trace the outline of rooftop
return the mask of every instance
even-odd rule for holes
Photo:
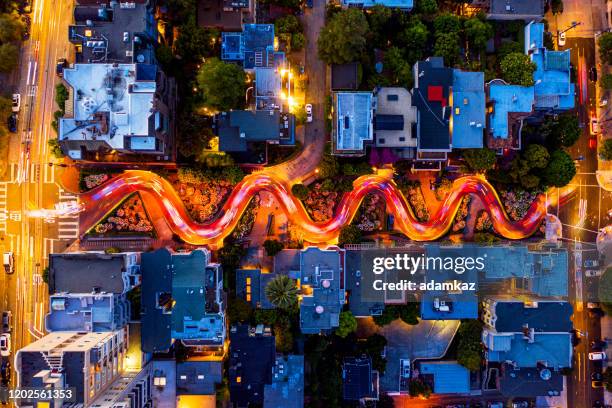
[[[222,33],[222,39],[221,56],[222,60],[242,62],[244,69],[253,69],[257,67],[272,67],[276,65],[278,59],[276,54],[285,54],[276,52],[274,48],[274,24],[245,24],[241,33],[226,32]]]
[[[438,394],[466,394],[470,392],[470,373],[468,369],[459,364],[455,361],[434,361],[430,362],[424,362],[420,363],[420,374],[426,378],[430,378],[429,382],[433,382],[433,393]]]
[[[368,8],[373,7],[377,5],[382,5],[391,8],[398,8],[404,10],[411,10],[414,6],[414,0],[342,0],[342,5],[349,7],[359,7]]]
[[[337,92],[333,94],[334,104],[333,132],[332,141],[334,154],[354,154],[361,155],[365,154],[365,143],[373,140],[373,96],[371,92]]]
[[[223,380],[223,363],[220,361],[185,361],[176,363],[176,385],[177,395],[213,395],[216,391],[216,384],[221,384]]]
[[[116,330],[127,324],[130,318],[130,304],[123,295],[118,295],[110,293],[102,294],[72,294],[65,293],[50,295],[50,311],[45,318],[45,327],[48,332],[62,331],[99,332]]]
[[[416,107],[412,105],[412,96],[407,89],[399,87],[382,87],[376,93],[376,114],[374,118],[376,140],[375,141],[376,147],[416,147],[417,143],[416,134],[413,134],[412,129],[417,120],[417,111]]]
[[[508,139],[512,136],[510,119],[509,115],[512,113],[518,113],[529,114],[533,111],[534,97],[534,87],[525,87],[517,85],[509,85],[502,83],[491,83],[489,87],[489,99],[492,103],[493,111],[489,118],[489,128],[494,138]]]
[[[494,304],[496,319],[493,326],[498,332],[523,332],[525,326],[538,332],[557,332],[568,333],[574,328],[571,320],[573,312],[572,306],[569,302],[547,301],[541,301],[525,303],[516,301],[496,301]]]
[[[255,111],[243,110],[235,110],[237,111],[223,112],[217,116],[219,139],[219,150],[227,152],[247,152],[249,142],[266,142],[292,145],[295,141],[294,129],[295,125],[295,119],[293,115],[279,112],[278,110],[259,110]]]
[[[451,98],[451,103],[453,111],[450,124],[451,134],[451,142],[453,148],[483,148],[483,131],[486,125],[486,115],[484,85],[484,72],[470,72],[453,69],[453,80]]]
[[[264,385],[264,408],[302,408],[304,405],[304,355],[289,355],[287,356],[277,356],[275,364],[272,368],[272,383]]]
[[[496,19],[509,19],[513,20],[518,19],[541,19],[544,14],[544,10],[545,0],[490,0],[489,18]]]
[[[526,336],[522,333],[494,333],[487,329],[483,329],[482,341],[487,349],[486,355],[488,360],[494,362],[510,362],[521,368],[536,368],[540,363],[550,368],[557,369],[565,367],[570,367],[572,362],[572,354],[571,333],[540,333],[536,332]]]
[[[350,91],[358,89],[358,63],[348,63],[346,64],[332,64],[331,69],[331,79],[332,83],[331,87],[332,91],[350,90]]]
[[[200,0],[198,3],[198,16],[197,20],[198,24],[204,27],[216,28],[229,31],[241,31],[243,19],[247,18],[248,14],[249,0]]]
[[[347,400],[378,399],[378,372],[372,370],[372,363],[371,358],[367,357],[357,358],[352,357],[344,359],[342,368],[343,390],[343,398]]]
[[[560,372],[551,370],[545,367],[516,369],[508,364],[503,364],[499,381],[501,394],[510,398],[533,398],[539,396],[551,396],[560,395],[564,388],[564,377]]]

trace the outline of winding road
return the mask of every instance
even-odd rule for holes
[[[550,205],[557,205],[557,196],[561,199],[567,196],[567,192],[549,192],[547,200],[545,195],[540,195],[531,205],[524,218],[514,223],[509,219],[494,188],[482,176],[465,176],[454,181],[451,191],[437,213],[427,222],[419,222],[406,200],[394,183],[378,175],[361,176],[353,182],[353,191],[344,195],[338,204],[334,217],[322,224],[312,221],[301,202],[291,194],[287,184],[271,174],[256,173],[246,176],[233,190],[217,218],[208,224],[200,224],[190,217],[180,198],[170,182],[154,173],[140,170],[129,170],[79,197],[84,209],[81,218],[82,232],[86,232],[93,227],[127,196],[136,192],[147,192],[153,200],[145,202],[146,206],[157,206],[172,231],[186,242],[196,245],[213,244],[228,236],[238,223],[251,198],[257,193],[265,191],[273,195],[286,215],[304,231],[304,240],[315,243],[324,243],[336,239],[342,226],[349,224],[357,211],[363,199],[368,193],[377,192],[383,196],[390,211],[395,217],[395,228],[414,241],[430,241],[442,237],[450,228],[463,198],[467,194],[473,194],[482,200],[490,215],[496,232],[507,239],[523,239],[533,234],[538,228]]]

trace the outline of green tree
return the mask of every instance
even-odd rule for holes
[[[477,17],[473,17],[467,20],[466,19],[464,26],[466,35],[472,46],[478,50],[482,50],[486,48],[486,45],[488,41],[494,34],[492,26],[488,22],[484,21]]]
[[[601,159],[604,160],[612,160],[612,139],[606,139],[601,146],[599,150],[599,154]]]
[[[483,172],[489,170],[493,168],[496,162],[496,156],[494,151],[486,148],[480,149],[465,149],[462,155],[464,159],[472,171],[479,172]]]
[[[427,27],[422,21],[417,18],[412,18],[408,26],[399,32],[398,41],[403,47],[405,51],[406,62],[409,64],[413,64],[418,60],[422,58],[427,42],[429,36],[429,32]]]
[[[384,66],[390,73],[392,77],[392,81],[394,85],[398,85],[407,88],[412,88],[412,68],[406,61],[401,50],[397,47],[392,47],[385,53],[384,60]]]
[[[561,0],[551,0],[551,10],[553,14],[554,15],[562,13],[564,8],[563,5],[563,1]]]
[[[373,318],[375,324],[382,327],[389,324],[395,320],[400,319],[407,324],[412,325],[418,325],[419,307],[419,303],[413,299],[408,301],[408,303],[403,305],[389,305],[385,307],[382,314]]]
[[[579,138],[581,134],[581,130],[578,118],[575,114],[563,114],[558,116],[558,120],[550,119],[543,123],[540,129],[541,134],[545,136],[548,147],[554,150],[563,147],[572,147]]]
[[[540,184],[540,178],[537,176],[533,174],[527,174],[520,179],[520,185],[526,189],[531,190],[537,188]]]
[[[433,15],[437,13],[438,11],[438,5],[436,0],[417,0],[417,12],[421,14],[428,15]]]
[[[22,36],[22,32],[24,27],[20,19],[18,14],[0,14],[0,43],[9,43],[21,40]]]
[[[501,60],[506,56],[509,54],[514,53],[522,53],[523,49],[520,43],[516,41],[504,41],[500,46],[497,52],[497,57],[500,61]]]
[[[562,150],[556,150],[551,154],[549,162],[542,175],[545,183],[550,186],[562,187],[568,184],[576,174],[576,168],[573,160],[568,153]]]
[[[603,308],[609,315],[612,314],[612,267],[608,267],[601,277],[599,283],[598,292],[598,296]]]
[[[218,252],[218,257],[219,261],[223,267],[224,275],[229,274],[233,274],[235,270],[239,268],[241,260],[246,254],[246,250],[241,246],[236,244],[230,243],[224,243],[223,247],[220,248]]]
[[[355,332],[357,328],[357,321],[352,312],[348,311],[344,311],[340,313],[339,320],[339,327],[335,330],[335,334],[341,338],[345,338],[351,333]]]
[[[352,244],[357,244],[361,242],[362,238],[362,233],[360,229],[355,225],[346,225],[341,228],[339,236],[339,245]]]
[[[546,167],[550,158],[550,155],[548,151],[544,146],[537,144],[532,144],[527,146],[523,152],[523,156],[527,163],[530,168],[536,168],[541,169]]]
[[[319,170],[318,175],[322,178],[333,178],[339,175],[340,169],[340,165],[337,160],[335,156],[328,154],[324,154],[322,158],[321,162],[318,168]]]
[[[196,156],[200,156],[203,150],[209,149],[211,140],[214,136],[207,117],[191,112],[185,112],[179,116],[178,121],[177,150],[183,157],[188,158]]]
[[[205,105],[210,109],[222,111],[239,108],[243,105],[244,101],[246,76],[242,68],[234,64],[226,63],[216,58],[210,58],[201,67],[197,75],[197,83],[202,92]]]
[[[280,309],[288,309],[295,305],[297,302],[298,289],[294,280],[285,275],[279,275],[271,280],[265,288],[265,293],[270,302]]]
[[[369,11],[366,15],[369,25],[372,44],[376,47],[384,47],[388,40],[388,33],[392,24],[393,10],[381,4],[377,4],[368,10]]]
[[[228,318],[231,323],[246,322],[250,321],[253,314],[253,310],[250,304],[244,300],[240,298],[236,298],[228,303]]]
[[[283,243],[277,240],[266,239],[263,244],[263,246],[265,250],[267,255],[272,257],[276,255],[278,253],[283,250],[284,246]]]
[[[68,89],[62,84],[64,83],[58,83],[55,88],[55,101],[61,111],[64,112],[65,110],[65,103],[68,99],[69,98],[69,94]]]
[[[612,89],[612,74],[606,74],[602,76],[600,80],[600,86],[604,89],[608,89],[606,90]]]
[[[459,339],[457,351],[457,362],[471,371],[477,371],[480,369],[482,361],[482,346],[481,342],[482,324],[479,320],[466,320],[462,321],[458,331],[457,336]]]
[[[294,51],[299,51],[303,49],[306,43],[306,39],[303,33],[294,33],[291,37],[291,50]]]
[[[369,30],[369,26],[366,18],[361,10],[352,8],[338,12],[330,20],[323,28],[319,34],[318,41],[318,51],[320,59],[329,64],[340,64],[357,61],[365,50],[366,44],[366,36]]]
[[[603,379],[605,386],[605,387],[608,392],[612,392],[612,368],[610,367],[606,367],[605,371],[603,373]]]
[[[164,69],[168,69],[172,63],[174,59],[172,48],[167,45],[162,44],[157,47],[156,52],[156,58]]]
[[[604,63],[612,64],[612,32],[606,32],[601,34],[598,38],[598,42],[600,57]]]
[[[305,200],[308,198],[309,192],[308,188],[303,184],[299,183],[292,186],[291,191],[294,196],[300,200]]]
[[[533,74],[536,68],[536,66],[527,55],[518,52],[514,52],[507,55],[501,60],[500,67],[503,79],[510,83],[525,86],[532,86],[534,83],[533,78]]]
[[[462,27],[461,18],[454,14],[449,13],[445,13],[437,16],[434,20],[434,29],[436,36],[441,35],[452,33],[457,34],[461,31]]]
[[[43,270],[43,272],[41,277],[44,283],[49,284],[49,272],[50,270],[48,266],[46,266]]]
[[[177,57],[188,62],[201,62],[203,58],[213,55],[219,34],[216,30],[200,27],[194,22],[190,22],[179,27],[179,35],[175,43],[175,52]]]
[[[427,398],[431,395],[432,391],[431,387],[421,379],[411,379],[409,383],[409,395],[412,397],[420,397]]]
[[[50,138],[48,141],[48,145],[52,154],[57,158],[62,158],[65,156],[60,146],[59,142],[57,138]]]
[[[436,33],[436,38],[434,46],[434,55],[437,56],[443,57],[447,66],[452,66],[456,63],[457,57],[460,52],[460,48],[459,44],[460,38],[458,34],[454,32],[449,32],[447,33]]]
[[[11,43],[5,43],[0,46],[0,72],[6,73],[10,72],[18,65],[19,51],[18,47]]]
[[[276,19],[274,23],[275,27],[275,31],[280,34],[281,33],[290,33],[288,34],[303,33],[303,28],[301,23],[296,16],[290,14]]]

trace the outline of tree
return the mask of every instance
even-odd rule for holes
[[[318,175],[322,178],[334,178],[339,174],[340,170],[340,165],[337,160],[335,156],[328,154],[324,154],[322,158],[321,162],[318,168],[319,170]]]
[[[65,156],[60,146],[59,142],[57,138],[50,138],[48,141],[48,145],[50,149],[52,154],[57,158],[62,158]]]
[[[197,74],[197,83],[202,92],[205,106],[214,110],[224,111],[239,108],[243,105],[244,101],[246,76],[242,68],[234,64],[226,63],[216,58],[211,58],[204,63]]]
[[[604,160],[612,160],[612,139],[606,139],[603,143],[599,150],[599,154],[601,159]]]
[[[561,0],[551,0],[551,10],[553,14],[554,15],[562,13],[564,8],[563,5],[563,1]]]
[[[494,151],[486,148],[480,149],[466,149],[462,154],[464,159],[472,171],[479,172],[483,172],[489,170],[493,168],[496,162],[496,156]]]
[[[369,30],[369,26],[366,18],[361,10],[352,8],[338,12],[333,16],[320,32],[318,40],[318,49],[319,57],[328,64],[342,64],[357,61],[365,50],[366,44],[366,36]]]
[[[244,300],[240,298],[236,298],[228,303],[228,317],[231,323],[247,322],[252,318],[253,310],[250,304]]]
[[[214,136],[207,117],[191,112],[185,112],[179,116],[178,121],[177,150],[183,157],[188,158],[201,155],[202,151],[210,148],[210,142]]]
[[[19,14],[0,14],[0,43],[9,43],[19,41],[22,39],[22,33],[24,25],[19,19]]]
[[[61,111],[64,112],[65,110],[65,103],[68,99],[69,98],[69,94],[68,89],[62,84],[64,83],[58,83],[55,88],[55,101]]]
[[[463,320],[458,330],[457,336],[459,339],[457,351],[457,362],[471,371],[478,371],[480,368],[482,360],[482,346],[481,342],[482,324],[479,320]]]
[[[400,319],[407,324],[412,325],[418,325],[419,307],[419,303],[413,299],[409,300],[407,304],[399,305],[389,305],[385,307],[382,314],[373,318],[374,322],[381,327],[389,324],[395,320]]]
[[[309,194],[309,191],[307,187],[303,184],[299,183],[292,186],[291,191],[293,195],[297,198],[301,200],[306,200]]]
[[[174,45],[177,58],[190,62],[201,62],[203,58],[213,55],[217,38],[219,35],[217,31],[213,29],[204,28],[199,26],[194,22],[190,22],[179,27],[179,35]]]
[[[362,238],[362,233],[360,229],[355,225],[346,225],[341,228],[339,236],[339,245],[352,244],[357,244],[361,242]]]
[[[292,51],[299,51],[303,49],[306,43],[306,39],[303,33],[294,33],[291,38],[291,47]]]
[[[544,146],[537,144],[532,144],[527,146],[523,152],[523,157],[527,163],[530,168],[534,168],[541,169],[546,167],[550,158],[550,155],[548,151]]]
[[[388,36],[393,16],[393,10],[381,4],[376,4],[375,6],[371,7],[366,15],[369,24],[372,44],[376,47],[384,47],[388,40]]]
[[[417,12],[421,14],[429,15],[433,15],[437,13],[438,9],[438,5],[436,1],[437,0],[417,0]]]
[[[500,61],[501,60],[506,56],[509,54],[514,53],[520,53],[522,52],[522,48],[520,43],[516,41],[507,41],[502,43],[497,52],[497,57]]]
[[[6,73],[10,72],[18,65],[19,51],[18,47],[11,43],[5,43],[0,46],[0,72]]]
[[[412,88],[412,84],[413,80],[412,75],[412,69],[409,63],[407,63],[401,50],[396,47],[392,47],[385,53],[384,60],[384,65],[388,70],[392,76],[392,81],[394,85],[398,85],[407,88]]]
[[[423,57],[423,53],[427,44],[429,33],[427,26],[422,21],[417,18],[412,18],[408,26],[399,33],[398,38],[398,42],[404,47],[406,55],[406,63],[410,64],[414,64],[415,62]]]
[[[554,120],[555,119],[548,120],[542,125],[540,130],[542,135],[545,136],[548,146],[552,149],[557,149],[563,147],[571,147],[579,139],[581,132],[578,116],[571,114],[558,115],[558,119]]]
[[[446,33],[442,33],[440,34],[436,33],[436,38],[434,46],[434,55],[437,56],[443,57],[446,65],[450,66],[454,65],[455,62],[460,51],[459,42],[460,39],[458,34],[454,32],[450,32]]]
[[[608,392],[612,392],[612,368],[607,366],[603,374],[603,379],[606,389]]]
[[[344,311],[340,313],[339,320],[339,327],[335,330],[335,334],[341,338],[345,338],[351,333],[355,332],[357,328],[357,321],[352,312],[348,311]]]
[[[612,89],[612,74],[606,74],[602,76],[600,82],[600,86],[604,89],[608,89],[606,90]]]
[[[599,283],[598,292],[598,296],[604,310],[607,314],[612,314],[612,267],[608,267],[601,277]]]
[[[284,246],[280,241],[268,239],[264,241],[263,246],[265,250],[267,255],[272,257],[276,255],[278,253],[283,250]]]
[[[612,32],[606,32],[599,35],[598,42],[600,57],[604,63],[612,64]]]
[[[562,187],[568,184],[576,174],[576,168],[573,160],[568,153],[562,150],[556,150],[551,154],[549,162],[542,175],[545,183],[550,186]]]
[[[534,83],[533,78],[533,74],[536,68],[536,66],[527,55],[519,52],[514,52],[507,55],[501,60],[500,67],[503,79],[510,83],[525,86],[532,86]]]
[[[279,275],[271,280],[265,288],[265,293],[270,302],[280,309],[289,309],[297,303],[297,297],[298,291],[295,281],[286,275]]]
[[[449,13],[445,13],[438,16],[434,19],[434,29],[436,36],[445,34],[452,33],[458,34],[461,30],[461,19],[457,15]]]
[[[492,37],[494,33],[492,26],[488,22],[484,21],[477,17],[473,17],[467,20],[466,20],[464,25],[467,38],[476,50],[481,50],[486,48],[487,41]]]
[[[281,33],[290,33],[288,34],[303,33],[303,28],[301,23],[296,16],[290,14],[279,18],[274,22],[275,27],[275,31],[280,34]]]
[[[413,397],[419,397],[428,398],[431,394],[432,390],[430,386],[426,383],[420,379],[411,379],[409,383],[409,395]]]
[[[49,284],[49,272],[50,270],[48,266],[46,266],[43,270],[43,272],[41,277],[44,283]]]
[[[246,250],[241,246],[236,244],[230,243],[224,243],[223,247],[220,248],[218,252],[218,257],[219,261],[223,267],[224,275],[229,274],[233,274],[238,267],[240,266],[241,258],[246,255]]]

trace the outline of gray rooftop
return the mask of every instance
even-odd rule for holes
[[[220,361],[186,361],[184,362],[177,362],[176,367],[176,383],[177,395],[214,395],[216,391],[215,386],[223,381],[223,363]]]
[[[544,13],[544,8],[545,0],[490,0],[489,18],[496,19],[494,18],[507,19],[541,19]]]
[[[256,111],[238,110],[237,111],[225,112],[218,114],[219,150],[229,152],[242,152],[247,151],[247,142],[271,142],[278,141],[281,135],[280,114],[277,110],[260,110]]]
[[[127,324],[130,318],[130,304],[126,299],[125,295],[109,294],[58,294],[50,296],[50,313],[46,315],[45,324],[47,331],[66,331],[97,332],[117,330]]]

